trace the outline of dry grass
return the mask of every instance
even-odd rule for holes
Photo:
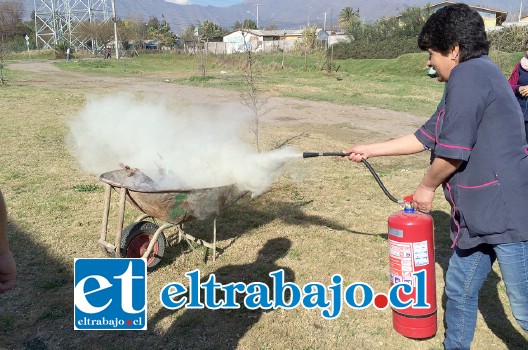
[[[439,331],[434,338],[423,341],[406,339],[393,331],[390,310],[378,311],[372,308],[360,311],[344,310],[338,319],[331,321],[323,319],[317,310],[294,309],[264,312],[243,310],[221,311],[169,311],[160,306],[158,294],[162,286],[173,281],[186,282],[185,273],[199,267],[202,277],[212,272],[229,281],[257,281],[265,279],[268,272],[283,268],[298,285],[316,281],[329,285],[332,274],[342,274],[346,283],[367,282],[377,291],[388,291],[388,250],[386,222],[388,216],[399,209],[385,198],[365,167],[334,158],[319,158],[292,162],[270,191],[255,199],[243,198],[223,213],[218,222],[219,245],[223,252],[214,264],[210,261],[204,262],[203,249],[196,253],[183,243],[168,249],[161,267],[149,275],[149,330],[142,332],[73,332],[73,259],[77,257],[104,257],[96,243],[100,229],[103,195],[102,187],[92,175],[81,172],[65,147],[66,121],[84,105],[86,91],[79,84],[74,91],[66,87],[50,89],[18,83],[14,75],[9,86],[0,87],[0,165],[0,182],[8,204],[10,240],[17,259],[19,276],[16,289],[0,297],[0,347],[12,349],[119,349],[129,348],[190,349],[386,349],[395,347],[409,349],[442,349],[442,324],[443,278],[450,250],[446,222],[448,207],[438,192],[435,209],[437,260],[436,266],[439,316]],[[474,348],[525,349],[528,340],[513,321],[499,273],[495,269],[483,290]],[[261,132],[263,149],[271,149],[282,141],[294,137],[291,145],[300,150],[341,150],[351,139],[367,141],[380,139],[381,135],[344,125],[279,125],[265,124]],[[376,159],[371,161],[391,192],[399,197],[412,192],[427,163],[427,154],[412,157]],[[200,237],[210,238],[212,221],[188,223],[186,230]],[[267,243],[272,244],[262,255],[257,254]],[[129,210],[127,222],[138,212]]]

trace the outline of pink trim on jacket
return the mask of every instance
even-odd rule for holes
[[[436,142],[436,139],[425,132],[426,131],[422,129],[424,128],[421,128],[419,129],[421,133],[429,139]]]
[[[499,182],[499,180],[495,180],[481,185],[473,186],[457,185],[459,188],[470,189],[476,189],[486,187],[494,184]]]
[[[472,148],[460,146],[455,145],[451,145],[439,143],[436,143],[439,145],[446,148],[450,148],[466,150],[472,150]]]

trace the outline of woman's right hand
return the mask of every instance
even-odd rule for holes
[[[343,153],[349,154],[348,155],[348,159],[352,161],[359,162],[370,157],[371,153],[370,149],[369,148],[370,145],[356,145],[352,147],[343,151]]]
[[[521,96],[526,97],[528,96],[528,85],[524,85],[526,86],[520,86],[519,88],[519,92]]]

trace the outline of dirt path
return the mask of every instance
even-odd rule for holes
[[[123,91],[136,92],[171,98],[175,96],[181,101],[192,104],[206,103],[211,104],[236,103],[241,100],[239,93],[232,90],[213,88],[205,88],[169,83],[160,78],[126,77],[118,77],[92,76],[73,72],[63,71],[49,61],[32,61],[17,63],[8,63],[7,67],[14,70],[20,70],[31,74],[31,79],[22,80],[19,84],[36,85],[72,89],[98,93]],[[371,107],[345,105],[280,97],[271,97],[266,106],[267,112],[261,120],[265,123],[274,123],[293,124],[300,123],[323,124],[333,124],[350,123],[353,127],[374,131],[391,136],[396,136],[412,132],[425,121],[425,117]]]

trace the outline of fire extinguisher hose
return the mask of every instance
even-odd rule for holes
[[[371,165],[366,159],[361,159],[362,162],[367,168],[371,173],[378,184],[386,196],[392,201],[399,204],[403,204],[403,201],[396,198],[389,192],[381,180],[379,176]],[[303,152],[303,158],[309,158],[323,156],[337,156],[344,157],[350,155],[346,153],[334,152]]]

